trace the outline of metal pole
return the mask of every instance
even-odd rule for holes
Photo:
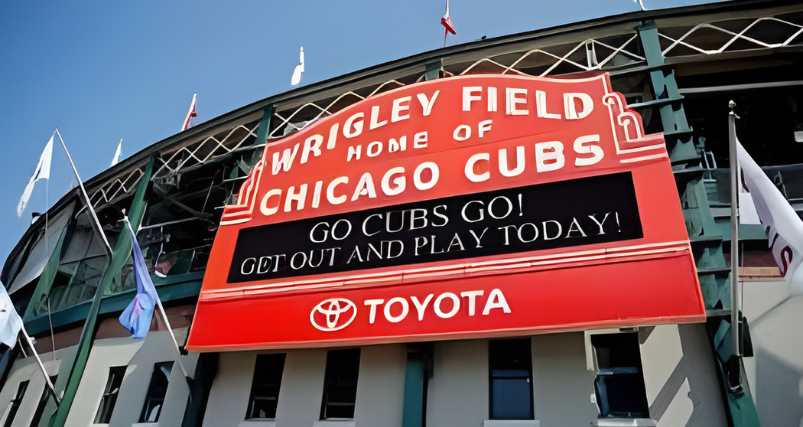
[[[179,356],[177,360],[180,368],[185,378],[189,378],[188,374],[185,368],[181,359],[182,353],[181,355],[180,349],[167,317],[167,316],[160,299],[157,297],[157,303],[161,314],[172,339],[179,354],[177,355]]]
[[[22,325],[21,330],[23,334],[26,339],[28,344],[32,351],[45,378],[47,386],[48,386],[52,393],[57,405],[60,405],[61,401],[55,390],[54,386],[51,381],[50,378],[45,369],[43,363],[40,358],[33,345],[32,341],[24,327]]]
[[[738,186],[739,178],[739,166],[735,128],[735,121],[737,117],[734,111],[736,104],[732,99],[729,103],[730,112],[729,115],[729,137],[731,192],[731,242],[730,249],[731,271],[731,299],[732,353],[735,356],[740,356],[739,335],[739,301],[738,282],[739,274],[738,270],[739,262],[738,248],[739,244],[738,233],[738,226],[739,222],[738,213],[738,198],[739,190]]]
[[[84,197],[87,208],[93,220],[97,232],[100,236],[105,244],[109,254],[113,255],[113,250],[110,245],[100,224],[93,207],[78,173],[61,135],[57,127],[56,129],[56,133],[59,137],[60,141],[72,167],[82,193]]]
[[[56,359],[56,353],[55,355],[56,349],[55,345],[54,330],[52,320],[51,311],[50,298],[48,294],[46,297],[48,313],[48,317],[51,335],[53,358],[54,362]]]
[[[177,359],[180,368],[185,378],[190,378],[185,368],[181,359],[182,355],[178,344],[167,316],[160,299],[157,294],[156,300],[158,307],[166,326],[169,333],[173,341],[179,357]],[[137,239],[136,234],[142,229],[140,228],[133,234],[132,239]],[[130,230],[131,226],[126,215],[125,220]],[[125,211],[122,212],[125,214]]]

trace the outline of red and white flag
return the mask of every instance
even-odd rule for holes
[[[740,223],[759,223],[767,227],[768,237],[768,244],[782,275],[790,285],[791,294],[803,294],[803,271],[800,267],[803,259],[803,222],[784,196],[737,141],[737,149],[742,181],[739,196],[739,209]]]
[[[453,35],[457,33],[455,31],[451,21],[449,9],[449,1],[447,0],[446,9],[446,11],[441,20],[441,24],[445,27],[445,30],[453,34]]]
[[[456,34],[455,30],[451,21],[449,9],[449,1],[447,0],[446,9],[445,13],[441,19],[441,24],[445,27],[444,36],[444,48],[446,45],[446,38],[449,33]]]
[[[190,121],[192,117],[197,117],[196,106],[196,102],[197,92],[193,97],[192,102],[187,115],[184,121],[181,131],[188,129],[190,125]]]

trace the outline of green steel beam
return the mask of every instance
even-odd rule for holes
[[[190,298],[196,298],[199,294],[203,278],[204,272],[197,272],[178,276],[170,276],[163,278],[152,276],[160,299],[163,303]],[[91,300],[51,313],[54,328],[60,327],[84,321],[89,313],[92,302]],[[100,306],[99,315],[123,311],[134,297],[136,290],[132,289],[127,291],[109,295],[104,295]],[[47,313],[39,316],[25,320],[25,326],[30,335],[35,335],[49,331],[49,323]],[[159,278],[164,282],[159,284]],[[164,279],[174,279],[166,281]]]
[[[673,69],[665,66],[656,26],[653,21],[647,21],[637,28],[646,59],[655,100],[641,105],[658,109],[662,123],[666,142],[680,195],[681,204],[697,267],[702,292],[707,310],[722,309],[730,310],[731,305],[730,290],[731,280],[722,251],[722,234],[711,213],[708,197],[702,179],[702,171],[696,166],[700,159],[693,141],[694,136],[686,117]],[[709,317],[706,326],[719,375],[721,388],[728,409],[727,414],[731,425],[735,427],[756,427],[760,425],[756,409],[744,371],[741,357],[723,358],[722,354],[731,354],[730,344],[723,342],[725,335],[729,336],[730,324],[724,317]]]
[[[58,409],[50,419],[49,427],[63,427],[66,421],[87,364],[97,328],[97,323],[101,305],[106,290],[110,285],[115,273],[121,270],[132,255],[133,240],[130,233],[121,233],[115,246],[114,253],[104,270],[90,307],[76,351],[62,399]],[[133,228],[138,228],[144,215],[146,204],[144,199],[150,180],[155,159],[151,158],[148,163],[138,185],[128,213],[129,219]]]
[[[402,426],[403,427],[423,427],[424,405],[423,401],[425,382],[425,361],[420,358],[411,358],[415,353],[408,355],[405,376]]]

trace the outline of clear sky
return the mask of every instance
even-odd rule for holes
[[[258,100],[291,89],[290,79],[298,58],[299,47],[304,45],[306,64],[301,86],[377,64],[442,47],[443,29],[439,22],[445,8],[445,0],[408,0],[401,2],[359,0],[339,1],[213,1],[205,0],[183,1],[11,1],[0,1],[0,201],[0,259],[1,264],[27,228],[33,211],[44,211],[47,184],[50,206],[77,183],[60,145],[54,146],[50,183],[40,180],[21,219],[16,216],[16,205],[49,137],[58,125],[82,178],[88,179],[109,167],[119,140],[123,137],[123,158],[179,131],[194,92],[198,93],[196,124]],[[507,0],[501,1],[451,0],[451,16],[458,35],[449,37],[449,45],[520,32],[640,10],[632,0],[565,0],[559,1]],[[705,3],[693,0],[643,0],[648,10]]]

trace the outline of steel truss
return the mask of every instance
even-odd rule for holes
[[[483,73],[546,76],[599,71],[610,71],[647,64],[638,42],[638,32],[632,32],[601,36],[580,41],[532,48],[484,57],[470,63],[450,61],[448,54],[443,57],[442,75],[450,76]],[[789,48],[803,45],[803,25],[794,21],[803,20],[796,15],[780,15],[715,21],[687,27],[674,27],[658,28],[664,57],[687,55],[713,55],[743,50]],[[157,160],[160,164],[151,180],[168,184],[177,183],[182,173],[212,162],[226,159],[238,151],[262,147],[252,145],[256,137],[260,121],[241,124],[200,140],[161,152]],[[382,83],[350,90],[335,97],[305,103],[300,106],[282,109],[281,103],[277,106],[268,136],[268,143],[301,129],[350,105],[388,90],[423,80],[426,73],[398,76]],[[132,192],[142,175],[139,168],[119,175],[93,192],[91,198],[95,206],[111,202]],[[531,44],[544,44],[536,39]],[[712,38],[711,31],[718,36]]]

